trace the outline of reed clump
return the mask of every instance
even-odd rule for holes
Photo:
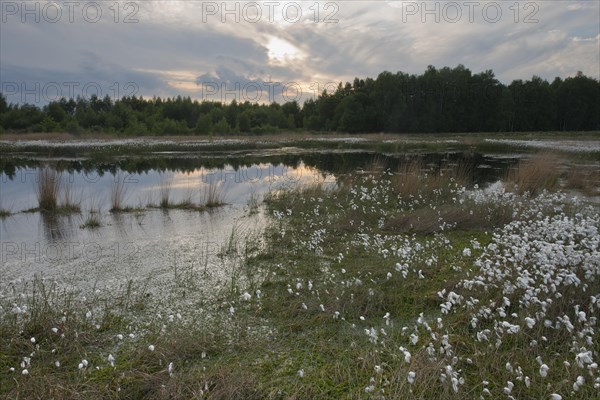
[[[403,199],[413,199],[418,198],[426,200],[440,199],[440,196],[445,195],[453,196],[453,191],[458,188],[466,187],[471,181],[471,170],[467,165],[461,164],[454,166],[442,166],[436,169],[426,167],[421,159],[417,159],[412,161],[402,164],[398,170],[391,178],[391,182],[394,193]]]
[[[50,167],[42,167],[38,172],[36,186],[36,193],[38,201],[38,210],[45,212],[56,213],[76,213],[80,212],[80,205],[81,201],[75,199],[72,180],[63,178],[62,173]]]
[[[557,189],[560,176],[559,164],[556,157],[548,153],[540,153],[529,159],[521,161],[515,169],[509,171],[504,180],[506,189],[521,194],[527,193],[535,195],[545,190]]]

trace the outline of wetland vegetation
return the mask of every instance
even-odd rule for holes
[[[106,156],[52,160],[13,151],[3,161],[3,189],[16,190],[10,214],[3,219],[3,278],[0,283],[0,395],[4,398],[328,398],[554,398],[595,398],[599,390],[597,319],[600,297],[600,217],[598,211],[598,166],[593,151],[581,159],[578,153],[520,153],[485,155],[478,152],[390,153],[324,150],[251,153],[234,157],[217,153],[166,155],[152,152],[143,156],[111,159]],[[110,237],[139,247],[118,257],[53,256],[47,254],[65,243],[94,243],[104,251]],[[20,222],[40,214],[40,225],[29,222],[26,235],[43,238],[20,248]],[[75,203],[84,211],[68,230],[72,215],[47,211]],[[36,185],[21,183],[22,176],[62,178]],[[28,208],[26,197],[38,204],[39,213],[21,213],[18,205]],[[99,189],[75,202],[82,183]],[[40,242],[46,260],[30,255]],[[156,208],[149,207],[141,201],[145,192]],[[182,183],[185,176],[197,178],[194,184]],[[70,195],[60,194],[70,180]],[[212,211],[209,204],[229,203]]]

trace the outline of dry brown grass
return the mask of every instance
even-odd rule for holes
[[[294,198],[299,198],[303,197],[308,198],[315,198],[327,196],[330,190],[323,185],[317,182],[311,182],[282,190],[279,189],[268,193],[264,196],[264,201],[268,202],[274,200],[278,199],[280,195],[285,195],[290,192],[294,193]],[[343,176],[338,177],[338,181],[339,191],[344,191],[351,187],[353,180],[348,177],[349,176]]]
[[[527,160],[522,160],[516,168],[508,172],[504,180],[507,190],[514,191],[519,194],[528,193],[535,195],[544,190],[550,190],[558,187],[560,174],[558,157],[549,153],[540,153]]]
[[[38,171],[36,191],[39,209],[46,211],[55,211],[58,207],[58,200],[62,184],[62,174],[54,169],[45,166]]]
[[[454,188],[466,186],[470,183],[470,171],[468,167],[462,164],[450,167],[442,167],[438,170],[434,170],[427,168],[419,158],[410,162],[403,164],[392,178],[392,185],[395,193],[401,197],[406,199],[415,198],[420,196],[426,199],[430,199]]]
[[[79,194],[78,198],[75,197],[75,193],[73,189],[74,177],[71,175],[65,178],[61,186],[62,203],[60,207],[63,211],[70,212],[76,212],[80,211],[80,207],[82,202],[82,193]]]
[[[509,206],[503,205],[494,205],[492,209],[490,206],[474,205],[470,207],[466,205],[447,205],[441,207],[436,211],[429,209],[419,209],[411,213],[395,217],[389,220],[385,227],[388,230],[396,232],[406,232],[422,234],[431,234],[443,231],[456,230],[464,231],[489,230],[503,225],[511,221],[512,217],[512,210]]]
[[[385,167],[385,158],[384,160],[380,155],[374,157],[370,164],[371,165],[368,165],[366,170],[368,171],[368,172],[381,174],[384,171]]]
[[[600,195],[600,170],[594,170],[573,166],[566,175],[566,182],[567,188],[579,191],[586,195],[591,196]]]
[[[31,211],[40,211],[53,213],[57,212],[62,213],[75,213],[80,212],[81,197],[75,200],[75,195],[73,191],[73,182],[72,177],[63,178],[63,174],[55,169],[46,166],[39,169],[37,179],[35,190],[38,201],[38,208]],[[61,201],[59,204],[59,198]]]
[[[170,195],[173,183],[172,177],[164,176],[166,175],[161,174],[159,180],[160,180],[159,197],[160,195],[159,206],[162,208],[169,208],[171,205],[170,199]]]
[[[125,185],[125,177],[120,173],[115,176],[115,180],[111,189],[111,212],[117,212],[123,210],[124,199],[127,191]]]
[[[203,200],[202,202],[203,206],[210,208],[215,207],[221,206],[225,204],[225,194],[222,187],[219,183],[215,182],[210,182],[208,186],[204,189],[203,194]]]

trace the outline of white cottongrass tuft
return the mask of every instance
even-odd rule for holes
[[[506,395],[510,395],[514,386],[513,382],[509,381],[507,381],[507,383],[506,387],[503,388],[503,390]]]
[[[411,343],[414,345],[416,345],[418,343],[419,337],[417,335],[413,334],[411,334],[410,339]]]
[[[526,317],[525,320],[526,323],[528,328],[531,329],[533,328],[536,322],[535,319],[528,317]]]

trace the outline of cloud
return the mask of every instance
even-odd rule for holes
[[[486,2],[481,2],[471,15],[464,2],[454,2],[462,8],[460,18],[448,8],[448,2],[429,2],[425,11],[421,2],[392,1],[382,2],[300,2],[300,19],[289,18],[299,10],[289,2],[279,2],[270,18],[262,2],[261,18],[249,23],[248,2],[228,3],[227,8],[237,7],[239,15],[219,13],[207,15],[207,2],[171,1],[134,2],[138,9],[125,9],[122,2],[117,24],[108,3],[100,3],[104,13],[100,21],[92,24],[78,16],[72,24],[64,18],[56,23],[29,21],[23,24],[18,16],[8,15],[0,36],[0,69],[2,82],[24,82],[31,84],[49,82],[100,82],[108,88],[117,81],[120,86],[132,81],[138,85],[140,94],[166,96],[183,95],[201,99],[204,94],[199,90],[198,79],[210,79],[227,89],[246,86],[247,93],[258,92],[254,85],[274,91],[272,95],[281,100],[283,92],[270,83],[299,83],[304,96],[320,93],[331,82],[350,81],[355,77],[374,77],[384,70],[422,73],[429,64],[439,67],[463,64],[475,72],[493,69],[500,80],[506,83],[519,78],[526,79],[535,74],[547,79],[572,75],[580,70],[590,76],[600,79],[600,57],[598,46],[600,3],[595,1],[520,2],[517,14],[513,2],[501,2],[501,16],[494,22],[491,7],[485,15]],[[123,19],[133,11],[138,23],[124,23]],[[290,8],[288,18],[283,13],[284,7]],[[338,22],[325,23],[326,16]]]
[[[241,102],[249,101],[262,103],[275,101],[278,102],[297,101],[302,102],[311,96],[311,91],[307,90],[301,82],[291,81],[280,81],[242,75],[224,66],[218,66],[214,72],[202,74],[196,78],[197,90],[201,99],[211,101],[223,101],[228,102],[234,100]]]

